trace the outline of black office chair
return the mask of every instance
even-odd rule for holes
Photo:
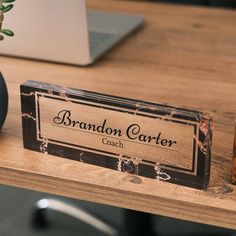
[[[73,205],[57,199],[44,198],[36,202],[33,213],[33,220],[32,222],[34,227],[38,229],[44,229],[50,226],[49,218],[48,220],[47,215],[47,211],[51,210],[62,213],[66,215],[74,218],[105,234],[109,236],[157,236],[154,231],[151,222],[151,214],[129,210],[124,210],[124,222],[123,227],[119,229],[119,228],[111,225],[111,224],[104,221],[91,214],[84,209],[78,206],[73,206]]]
[[[47,198],[48,199],[42,199],[36,202],[35,207],[33,213],[33,220],[32,222],[34,227],[37,227],[37,229],[46,229],[51,226],[49,220],[47,217],[47,211],[51,210],[54,211],[59,212],[76,219],[103,233],[109,236],[158,236],[159,234],[154,231],[152,223],[152,215],[147,213],[130,210],[124,210],[123,221],[123,227],[121,228],[116,227],[98,218],[91,214],[81,207],[75,206],[60,200]],[[188,236],[236,236],[236,233],[229,233],[227,230],[226,232],[215,234],[217,233],[200,234],[193,232]],[[174,236],[183,236],[177,232]]]

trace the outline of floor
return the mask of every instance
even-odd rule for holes
[[[55,212],[48,212],[48,218],[50,221],[50,225],[47,229],[41,230],[35,229],[32,225],[32,213],[35,202],[41,198],[50,197],[55,197],[51,195],[25,190],[0,185],[0,236],[14,236],[18,235],[29,236],[38,236],[42,235],[47,236],[68,236],[72,235],[91,236],[102,236],[105,234],[100,234],[95,230],[85,224],[74,219]],[[230,230],[203,225],[184,221],[176,220],[164,217],[153,216],[153,221],[156,231],[162,236],[166,236],[173,235],[171,236],[182,235],[191,236],[192,234],[197,235],[210,235],[214,236],[221,235],[232,235],[236,232]],[[91,213],[103,218],[104,219],[119,227],[122,227],[122,219],[123,209],[101,205],[69,199],[56,197],[62,200],[82,207]]]

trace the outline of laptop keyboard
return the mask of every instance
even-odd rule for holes
[[[94,31],[89,31],[89,41],[90,49],[91,53],[95,52],[97,48],[101,47],[101,45],[106,43],[108,41],[117,34],[115,33],[100,32]]]

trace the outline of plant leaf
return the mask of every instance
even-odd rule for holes
[[[2,35],[0,35],[0,40],[1,42],[4,38],[4,36]]]
[[[0,32],[1,32],[6,35],[11,37],[15,35],[14,34],[11,30],[6,29],[2,29]]]
[[[3,0],[4,3],[10,3],[15,2],[15,0]]]
[[[8,12],[9,11],[13,8],[14,5],[12,4],[8,4],[10,5],[5,6],[3,10],[1,11],[4,13]]]

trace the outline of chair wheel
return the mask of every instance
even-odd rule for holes
[[[44,229],[48,228],[50,224],[47,218],[46,214],[46,210],[44,209],[35,209],[33,210],[32,219],[32,226],[35,228],[40,229]]]

